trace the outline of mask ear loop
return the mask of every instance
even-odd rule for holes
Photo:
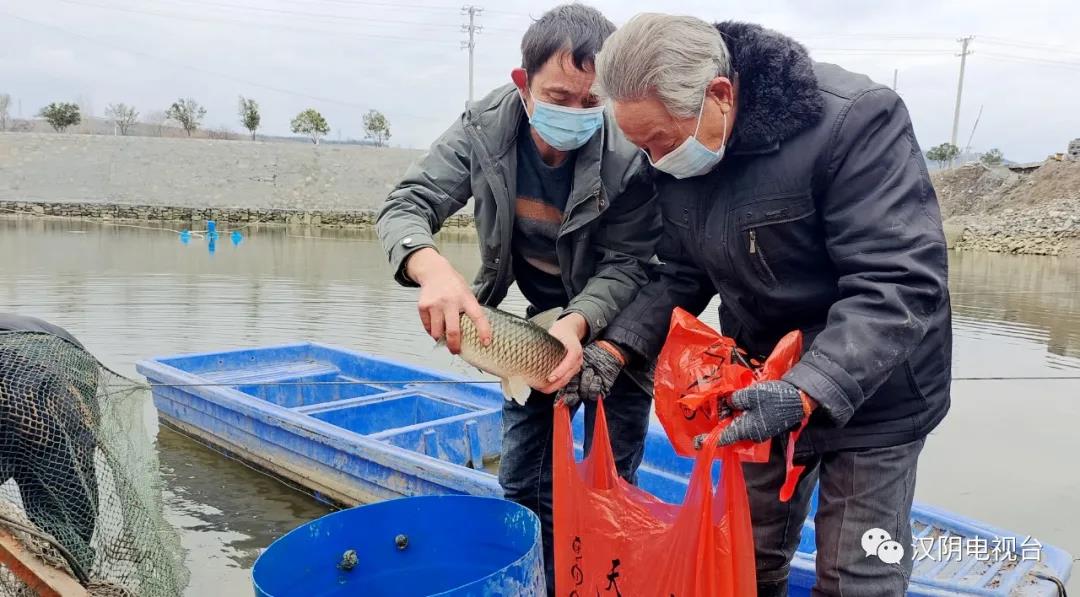
[[[692,136],[696,139],[699,131],[703,113],[704,104],[707,97],[708,86],[703,91],[703,95],[701,103],[697,117],[697,121],[694,132]],[[725,126],[725,132],[726,130],[726,124]]]
[[[727,131],[728,126],[727,113],[726,111],[722,111],[722,115],[724,120],[722,141],[719,148],[713,153],[718,154],[724,151],[727,141],[728,132]],[[702,101],[699,111],[697,124],[694,131],[693,138],[697,139],[697,135],[699,131],[702,118],[704,105],[707,95],[708,87],[705,88]],[[737,80],[738,76],[736,72],[735,76],[736,82]]]
[[[525,102],[523,94],[519,90],[518,92],[519,100],[522,104],[525,115],[531,120],[531,116],[529,113],[526,102]]]
[[[716,153],[720,153],[724,151],[726,146],[728,133],[727,132],[728,125],[727,114],[726,112],[722,112],[723,118],[723,125],[724,129],[723,132],[722,141]]]

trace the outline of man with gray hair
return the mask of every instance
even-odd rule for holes
[[[650,14],[637,16],[609,38],[597,59],[597,85],[611,101],[619,127],[661,173],[656,183],[665,227],[657,252],[663,264],[658,275],[605,330],[596,342],[603,350],[588,350],[571,401],[605,393],[622,363],[651,362],[660,350],[675,306],[699,314],[714,295],[719,295],[722,330],[755,356],[764,356],[787,331],[802,330],[806,342],[803,357],[782,380],[762,382],[718,400],[736,415],[720,439],[725,444],[774,438],[770,463],[745,465],[754,528],[759,595],[786,595],[789,568],[816,483],[820,487],[816,520],[817,595],[901,595],[906,591],[913,560],[869,557],[860,546],[863,534],[872,529],[884,529],[903,546],[911,545],[910,515],[918,457],[927,434],[944,418],[950,404],[951,312],[947,283],[947,255],[937,201],[904,104],[892,90],[834,65],[813,62],[801,44],[760,26],[730,22],[711,25],[695,18]],[[807,466],[790,503],[778,501],[785,474],[786,433],[809,415],[809,423],[795,447],[796,461]]]
[[[479,305],[498,306],[514,282],[529,303],[529,316],[556,308],[564,309],[549,332],[566,346],[566,356],[542,386],[505,403],[499,480],[506,497],[535,510],[541,519],[549,585],[553,581],[551,449],[554,393],[574,377],[582,361],[583,345],[596,337],[648,280],[648,267],[661,226],[649,170],[641,153],[621,135],[609,112],[593,93],[595,54],[616,27],[595,8],[576,3],[554,7],[531,24],[521,41],[522,63],[510,73],[511,81],[474,103],[433,144],[389,196],[378,217],[377,230],[400,284],[419,287],[418,312],[425,329],[456,353],[460,350],[460,317],[471,317],[483,340],[492,334]],[[625,373],[613,381],[612,398],[606,409],[613,452],[620,475],[632,483],[642,458],[652,396]],[[472,199],[482,264],[471,287],[438,251],[434,235],[448,217],[464,207]],[[586,448],[590,446],[595,404],[586,405]]]

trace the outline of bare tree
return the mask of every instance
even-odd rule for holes
[[[221,125],[215,129],[206,129],[207,138],[218,140],[235,140],[239,138],[237,134],[235,134],[225,125]]]
[[[3,93],[5,94],[0,94],[0,131],[4,131],[7,129],[9,118],[9,110],[11,98],[9,94]]]
[[[996,166],[1001,165],[1004,161],[1004,156],[1002,151],[997,148],[992,148],[980,156],[980,161],[984,164],[990,166]]]
[[[152,111],[145,116],[144,122],[152,127],[155,135],[159,137],[163,135],[165,125],[168,119],[167,114],[163,111]]]
[[[128,106],[123,103],[113,104],[108,105],[105,111],[106,116],[112,121],[119,131],[121,135],[127,135],[132,126],[137,122],[138,113],[133,106]]]
[[[189,137],[197,129],[206,113],[206,109],[191,98],[181,98],[170,106],[166,113],[169,118],[178,122],[185,131]]]

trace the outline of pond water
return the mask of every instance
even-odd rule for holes
[[[415,291],[396,286],[379,244],[371,232],[277,227],[248,228],[236,247],[224,234],[211,254],[205,240],[195,237],[183,245],[176,233],[156,227],[57,220],[0,218],[0,309],[40,317],[67,328],[108,366],[133,377],[135,361],[152,356],[309,340],[388,355],[414,363],[471,375],[472,369],[437,348],[424,333],[416,314]],[[976,254],[951,255],[951,284],[955,314],[953,410],[929,440],[920,463],[917,499],[1023,534],[1032,534],[1080,555],[1080,465],[1080,380],[976,380],[967,378],[1080,377],[1080,260]],[[181,529],[192,575],[189,595],[251,595],[249,569],[262,548],[290,529],[329,511],[313,499],[166,429],[153,427],[167,487],[168,519]],[[475,242],[467,232],[441,239],[442,250],[468,278],[479,265]],[[522,313],[525,302],[513,291],[503,308]],[[712,308],[703,318],[715,325]],[[153,422],[152,405],[147,401],[147,418]]]

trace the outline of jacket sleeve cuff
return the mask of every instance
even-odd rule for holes
[[[422,230],[414,230],[405,233],[393,241],[390,248],[389,257],[390,264],[394,271],[395,280],[400,284],[407,287],[416,287],[419,285],[406,275],[405,266],[408,257],[417,250],[427,247],[436,248],[433,237],[429,232]]]
[[[836,425],[842,427],[848,422],[854,413],[856,406],[862,402],[862,390],[850,376],[822,354],[810,351],[782,378],[803,391],[811,398],[819,403]]]
[[[631,364],[651,362],[656,356],[650,349],[650,343],[643,337],[631,330],[619,326],[617,322],[605,330],[599,336],[615,344],[621,349],[629,351],[628,360]]]
[[[578,313],[586,320],[588,327],[588,334],[582,343],[586,344],[594,341],[607,326],[608,321],[606,311],[603,307],[593,301],[583,298],[579,296],[572,300],[568,306],[564,311],[564,314],[574,313]]]

